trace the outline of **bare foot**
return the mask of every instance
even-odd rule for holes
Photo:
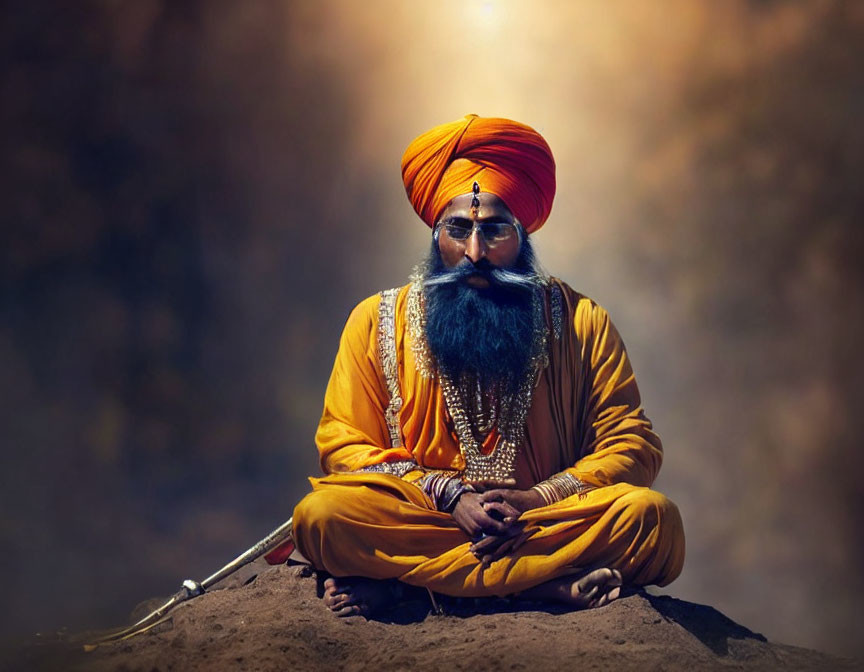
[[[569,605],[577,609],[584,609],[604,606],[619,597],[622,584],[622,577],[620,571],[606,568],[600,568],[586,573],[575,579],[571,576],[546,582],[519,594],[520,598],[535,600],[561,602]]]
[[[326,606],[335,614],[340,617],[359,615],[368,617],[380,609],[398,601],[400,592],[398,584],[392,581],[377,580],[361,577],[328,577],[323,584],[324,589],[323,600]]]

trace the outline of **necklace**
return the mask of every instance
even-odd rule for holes
[[[470,400],[470,414],[473,419],[472,427],[476,439],[482,443],[496,425],[503,400],[501,383],[494,381],[490,383],[484,384],[480,376],[466,376],[460,381],[459,390],[462,400]]]
[[[525,438],[525,419],[530,408],[534,387],[541,371],[548,364],[547,343],[547,330],[544,311],[544,287],[538,285],[532,296],[533,327],[530,362],[523,377],[513,393],[505,392],[505,386],[499,384],[485,390],[480,378],[454,381],[444,372],[435,367],[425,339],[425,305],[422,289],[423,274],[415,272],[407,299],[407,321],[417,368],[421,376],[439,379],[442,391],[466,464],[462,477],[465,481],[486,480],[502,480],[513,476],[517,453]],[[480,439],[497,426],[500,439],[493,451],[487,455],[482,454]],[[466,403],[473,398],[475,404]]]

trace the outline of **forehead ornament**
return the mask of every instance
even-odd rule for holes
[[[480,192],[480,187],[479,182],[475,181],[472,187],[472,197],[471,206],[472,210],[476,211],[480,206],[478,195]]]

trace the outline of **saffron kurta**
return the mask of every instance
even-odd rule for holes
[[[676,506],[660,493],[649,489],[662,463],[662,445],[640,407],[640,396],[622,340],[603,308],[555,279],[547,290],[548,345],[549,363],[539,377],[526,421],[525,442],[517,455],[516,488],[526,489],[564,469],[594,488],[581,498],[575,495],[554,504],[526,512],[520,518],[534,534],[516,552],[484,568],[469,551],[470,541],[448,513],[439,512],[424,492],[413,483],[423,472],[413,471],[403,477],[357,470],[377,463],[413,459],[424,469],[462,470],[466,467],[437,378],[423,377],[417,369],[406,319],[407,285],[399,292],[394,310],[398,378],[403,401],[399,416],[403,447],[392,449],[384,413],[390,398],[378,354],[378,294],[363,301],[352,311],[343,333],[325,398],[324,409],[316,438],[325,477],[310,479],[314,488],[294,510],[294,537],[299,550],[317,567],[337,576],[359,575],[375,578],[394,578],[449,595],[470,596],[507,595],[586,568],[605,567],[620,569],[627,584],[667,584],[680,574],[684,557],[683,527]],[[550,298],[553,286],[561,293],[561,326],[556,336]]]

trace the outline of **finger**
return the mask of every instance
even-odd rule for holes
[[[510,547],[516,548],[524,542],[523,535],[526,539],[532,532],[526,535],[522,531],[521,525],[510,528],[506,533],[499,535],[488,535],[471,545],[469,549],[476,557],[480,558],[485,555],[494,553],[501,545],[506,543]]]
[[[502,538],[495,536],[487,536],[482,539],[471,546],[470,549],[473,554],[478,557],[489,551],[502,542]]]
[[[533,534],[533,530],[529,532],[523,532],[514,539],[514,544],[512,548],[511,547],[511,552],[516,552]]]
[[[512,551],[518,538],[519,537],[514,537],[499,545],[490,555],[490,562],[500,559]]]
[[[509,525],[497,520],[489,515],[480,508],[473,518],[474,523],[478,526],[481,533],[494,536],[504,534],[508,529]]]
[[[479,533],[492,534],[500,534],[506,530],[509,525],[499,521],[492,517],[483,509],[481,504],[478,502],[467,509],[464,514],[464,520],[457,522],[469,535],[473,540]]]
[[[503,519],[511,513],[504,502],[487,502],[482,505],[483,511],[488,515],[496,520],[503,522]]]
[[[488,567],[491,563],[493,561],[503,556],[504,553],[498,554],[499,549],[503,546],[507,545],[511,540],[510,538],[502,537],[496,537],[496,544],[490,544],[490,546],[474,554],[479,559],[484,566]]]
[[[488,517],[486,522],[481,527],[481,531],[488,536],[500,536],[507,533],[509,525],[494,519],[495,518]]]
[[[496,512],[503,522],[516,520],[521,514],[517,509],[505,501],[493,501],[483,503],[483,509],[487,514],[493,511]]]
[[[482,539],[476,542],[471,550],[478,557],[489,552],[500,544],[507,538],[497,535],[485,535]]]
[[[456,524],[465,534],[468,538],[473,540],[480,532],[479,528],[469,516],[460,516],[458,517],[454,516],[453,519]]]
[[[522,524],[512,527],[512,533],[506,538],[497,547],[493,553],[493,560],[503,557],[506,554],[511,554],[517,550],[529,537],[533,535],[533,531],[524,533]]]
[[[511,488],[515,486],[515,479],[504,479],[498,480],[492,479],[488,479],[472,481],[466,483],[479,492],[499,488]]]
[[[504,501],[505,497],[506,489],[497,489],[487,490],[480,494],[480,501],[485,502]]]

